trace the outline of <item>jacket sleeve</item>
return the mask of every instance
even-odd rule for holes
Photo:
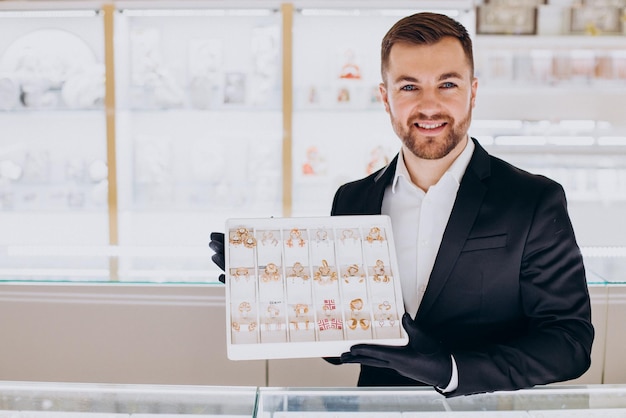
[[[537,204],[524,246],[519,279],[521,304],[528,321],[528,333],[504,344],[497,344],[481,347],[471,351],[458,351],[453,353],[458,367],[459,384],[457,390],[446,395],[451,396],[498,390],[512,390],[576,378],[583,374],[590,366],[590,356],[594,333],[591,318],[590,302],[582,258],[567,211],[565,194],[561,186],[551,182],[545,189]]]

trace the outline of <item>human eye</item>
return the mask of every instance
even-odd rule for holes
[[[417,87],[414,85],[405,85],[401,87],[400,90],[405,91],[413,91],[417,90]]]
[[[451,89],[457,87],[457,84],[448,81],[441,84],[441,87],[444,89]]]

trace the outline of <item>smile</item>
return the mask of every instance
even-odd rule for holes
[[[424,124],[416,123],[416,126],[420,128],[429,130],[436,129],[444,125],[444,123],[432,124]]]

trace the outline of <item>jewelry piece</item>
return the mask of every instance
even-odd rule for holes
[[[354,312],[361,311],[363,308],[363,301],[361,298],[358,298],[351,300],[349,304],[350,308],[351,311]]]
[[[327,241],[328,237],[328,234],[326,230],[322,229],[318,229],[316,233],[317,241]]]
[[[245,278],[248,282],[250,278],[248,269],[243,267],[240,267],[235,269],[235,271],[233,275],[236,281],[238,282],[241,277]]]
[[[366,239],[370,244],[374,242],[374,241],[378,241],[381,242],[385,240],[383,236],[381,234],[381,229],[378,227],[372,227]]]
[[[318,320],[318,326],[320,330],[337,329],[342,329],[343,323],[341,319],[333,318],[327,319],[329,318],[325,318],[325,319]]]
[[[304,247],[306,241],[302,238],[302,234],[300,230],[296,228],[294,228],[290,231],[289,238],[286,242],[286,245],[290,248],[294,246],[294,241],[298,241],[297,242],[300,247]]]
[[[297,321],[290,321],[291,324],[293,324],[294,328],[296,331],[300,330],[300,326],[299,326],[301,323]],[[309,330],[309,326],[310,322],[309,320],[305,320],[304,325],[305,323],[305,330]]]
[[[280,275],[279,270],[277,265],[273,263],[268,263],[265,268],[264,272],[261,276],[262,281],[264,282],[275,281],[279,281],[280,279]]]
[[[245,247],[248,248],[253,248],[255,247],[257,243],[256,238],[250,235],[246,235],[244,238],[243,242]]]
[[[332,271],[327,262],[324,258],[322,264],[314,274],[314,280],[319,282],[321,284],[325,284],[330,283],[337,280],[337,273]],[[328,280],[322,280],[323,277],[328,277]]]
[[[348,327],[353,330],[355,330],[359,324],[363,330],[365,330],[369,329],[370,325],[370,321],[366,319],[361,319],[359,320],[353,317],[348,321]]]
[[[373,268],[374,274],[373,280],[376,282],[384,282],[386,283],[390,281],[390,277],[386,275],[385,268],[384,264],[382,260],[378,260],[377,259],[376,264]]]
[[[241,326],[238,322],[234,322],[232,323],[232,327],[235,331],[239,332],[241,330]],[[248,331],[254,331],[256,328],[256,322],[250,322],[252,323],[248,324]]]
[[[294,308],[294,309],[296,316],[296,317],[305,316],[309,311],[309,306],[306,304],[296,304]]]
[[[378,321],[381,328],[384,326],[385,321],[389,321],[391,326],[393,326],[395,322],[394,317],[392,311],[391,313],[392,306],[389,301],[384,301],[378,305],[378,311],[375,315],[375,317]]]
[[[257,241],[247,228],[241,227],[236,229],[233,235],[230,235],[229,240],[230,244],[235,246],[240,245],[242,242],[246,248],[255,248]]]
[[[343,242],[341,243],[345,243],[345,240],[350,239],[354,240],[352,241],[357,241],[357,237],[354,236],[354,231],[350,229],[346,229],[342,231],[342,232],[340,240]]]
[[[295,262],[293,266],[292,268],[291,266],[291,271],[288,277],[292,278],[292,283],[295,282],[295,278],[300,278],[304,281],[308,280],[309,276],[304,273],[304,268],[300,262]]]
[[[251,310],[251,304],[248,302],[244,302],[246,301],[239,303],[238,309],[244,318],[247,317],[248,314]]]
[[[391,304],[387,301],[385,301],[378,305],[378,310],[383,311],[388,311],[392,309]]]
[[[276,306],[270,305],[267,308],[268,317],[273,318],[280,316],[280,308],[279,310]]]
[[[345,283],[350,283],[350,278],[353,277],[360,277],[359,282],[361,284],[364,280],[364,274],[359,274],[360,270],[357,264],[351,264],[353,265],[348,266],[346,270],[346,273],[343,275]]]
[[[333,312],[336,308],[336,304],[334,299],[325,299],[322,308],[325,314],[328,316],[332,315],[332,310]]]
[[[262,234],[262,239],[261,241],[264,246],[272,244],[270,245],[274,246],[274,247],[278,245],[278,241],[274,236],[274,235],[272,231],[264,231]]]
[[[231,236],[230,235],[229,242],[230,244],[236,246],[241,244],[242,242],[242,236],[237,233]]]

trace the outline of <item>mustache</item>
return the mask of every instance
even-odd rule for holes
[[[419,113],[411,116],[409,120],[411,124],[419,122],[425,122],[434,121],[438,122],[443,121],[448,122],[452,122],[455,120],[448,115],[440,113],[432,115],[427,115],[423,113]]]

